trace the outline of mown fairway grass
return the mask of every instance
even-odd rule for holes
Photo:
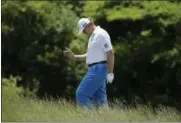
[[[113,109],[102,109],[98,111],[94,110],[91,112],[84,111],[80,109],[76,109],[71,103],[61,100],[59,101],[41,101],[34,99],[26,99],[21,97],[16,94],[10,89],[6,87],[3,87],[2,94],[2,121],[39,121],[59,122],[68,121],[76,122],[80,121],[135,121],[181,121],[181,115],[173,109],[163,107],[155,113],[153,113],[151,109],[145,106],[140,106],[136,109],[132,108],[119,108],[115,105]]]

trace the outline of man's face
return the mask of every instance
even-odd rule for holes
[[[89,24],[84,28],[83,32],[86,34],[90,35],[92,32],[92,26],[93,28],[92,23],[91,23]]]

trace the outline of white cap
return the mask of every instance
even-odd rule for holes
[[[89,18],[81,18],[78,22],[77,27],[78,25],[79,33],[80,34],[81,34],[85,27],[91,22]]]

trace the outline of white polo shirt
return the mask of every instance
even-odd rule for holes
[[[93,32],[89,39],[88,43],[87,54],[86,60],[86,64],[91,64],[97,62],[103,61],[106,60],[107,62],[107,52],[111,50],[112,50],[112,46],[110,37],[106,30],[103,29],[99,26],[97,26],[95,30]]]

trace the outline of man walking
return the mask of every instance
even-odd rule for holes
[[[106,84],[108,83],[112,83],[112,82],[114,78],[113,70],[114,66],[114,54],[109,34],[103,29],[99,26],[97,26],[88,18],[83,18],[78,21],[79,34],[84,33],[89,35],[87,53],[80,55],[75,55],[70,49],[66,48],[65,52],[64,50],[64,55],[70,59],[73,60],[82,60],[86,59],[86,63],[88,66],[88,70],[76,91],[76,102],[80,105],[78,106],[91,108],[92,104],[96,106],[97,107],[103,106],[108,104],[107,101]]]

